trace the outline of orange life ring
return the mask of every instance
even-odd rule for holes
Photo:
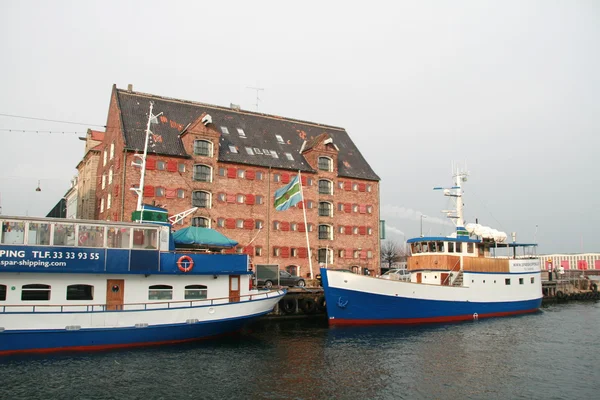
[[[189,256],[185,255],[181,256],[177,262],[177,265],[180,271],[185,272],[189,272],[193,269],[194,263],[193,259]],[[187,262],[187,267],[186,265]]]

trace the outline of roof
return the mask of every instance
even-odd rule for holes
[[[104,132],[93,130],[90,129],[91,139],[97,141],[103,141],[104,139],[105,132]]]
[[[189,101],[175,99],[137,92],[132,92],[115,88],[124,129],[125,147],[130,150],[143,151],[150,100],[154,103],[153,114],[163,113],[158,119],[159,123],[152,125],[153,139],[148,152],[166,156],[189,157],[180,138],[180,133],[206,113],[212,117],[212,127],[221,134],[218,161],[310,172],[315,172],[299,152],[305,141],[313,143],[321,135],[329,136],[340,150],[338,156],[338,176],[369,180],[376,180],[380,179],[371,168],[349,136],[343,128],[293,119]],[[252,155],[247,152],[246,147],[252,148]],[[230,146],[237,148],[237,153],[231,151]],[[289,160],[285,153],[291,154],[293,160]],[[223,133],[221,127],[226,127],[228,133]],[[243,130],[244,136],[238,133],[238,129]]]
[[[464,236],[452,237],[442,236],[436,237],[435,235],[431,237],[422,237],[412,238],[408,240],[407,239],[407,243],[416,243],[430,241],[462,242],[463,243],[489,243],[494,245],[489,247],[535,247],[538,245],[534,243],[527,243],[505,242],[501,243],[489,242],[484,242],[479,239],[473,239],[469,237]]]

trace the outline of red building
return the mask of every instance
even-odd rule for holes
[[[310,273],[303,207],[306,212],[308,235],[312,256],[313,273],[317,274],[320,263],[361,272],[379,273],[379,179],[343,128],[336,127],[242,110],[168,98],[113,87],[101,157],[99,161],[96,199],[98,219],[129,221],[137,203],[137,195],[130,189],[139,186],[141,172],[137,155],[143,153],[150,101],[159,123],[151,125],[144,189],[144,203],[165,206],[173,215],[198,206],[197,211],[186,218],[181,226],[196,225],[215,229],[240,243],[235,251],[250,254],[255,264],[278,264],[289,271],[307,277]],[[284,186],[300,171],[305,201],[285,211],[276,211],[273,204],[275,190]]]

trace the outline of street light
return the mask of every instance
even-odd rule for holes
[[[427,216],[422,214],[421,217],[421,232],[420,236],[423,237],[423,218],[427,218]]]

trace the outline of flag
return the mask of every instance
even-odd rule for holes
[[[274,205],[277,211],[281,211],[286,210],[292,206],[302,201],[302,197],[299,178],[298,176],[295,176],[289,184],[279,189],[275,193],[275,200]]]

